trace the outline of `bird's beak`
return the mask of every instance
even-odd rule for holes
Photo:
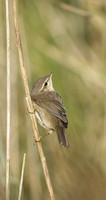
[[[52,71],[49,76],[51,79],[54,72],[55,71],[53,71]]]

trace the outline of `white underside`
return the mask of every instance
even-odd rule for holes
[[[38,112],[36,111],[35,110],[35,115],[37,118],[40,125],[46,129],[48,129],[48,127],[46,127],[44,123],[42,121]]]

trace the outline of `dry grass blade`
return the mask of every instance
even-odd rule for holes
[[[21,71],[23,81],[26,95],[26,99],[28,110],[31,110],[29,111],[33,112],[33,108],[30,96],[30,92],[29,90],[27,78],[25,69],[23,53],[22,49],[21,40],[20,36],[18,23],[16,11],[16,0],[13,0],[13,8],[14,20],[15,30],[17,42],[19,58]],[[38,150],[42,164],[43,169],[49,193],[52,200],[54,200],[55,199],[53,190],[49,174],[47,165],[45,157],[43,151],[42,146],[40,142],[37,143]],[[39,137],[39,134],[36,122],[35,116],[34,114],[30,114],[31,119],[32,123],[33,130],[34,132],[34,136],[37,141]]]
[[[19,190],[18,200],[21,200],[22,191],[23,181],[24,173],[25,165],[26,153],[24,153],[23,160],[22,168],[21,175],[20,183]]]
[[[62,9],[66,10],[79,15],[87,17],[93,17],[93,15],[89,12],[82,9],[79,9],[72,6],[64,3],[61,3],[59,4]]]
[[[6,200],[9,200],[10,198],[10,28],[9,13],[9,5],[8,0],[6,0],[6,29],[7,45],[7,138],[6,153]]]

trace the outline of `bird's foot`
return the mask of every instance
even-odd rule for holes
[[[27,112],[30,114],[35,114],[35,109],[32,110],[34,111],[29,111],[27,107]]]
[[[54,133],[53,130],[50,130],[48,133],[42,136],[43,137],[50,135]]]
[[[34,141],[35,143],[40,142],[42,141],[40,140],[46,136],[53,134],[53,130],[50,130],[48,133],[42,136],[39,136],[37,140],[36,140],[34,136]]]
[[[38,142],[42,142],[41,141],[42,136],[40,136],[36,139],[35,140],[35,136],[33,136],[34,140],[34,144]]]

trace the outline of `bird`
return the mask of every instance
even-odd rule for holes
[[[53,86],[52,79],[53,72],[49,73],[51,74],[42,77],[38,80],[35,83],[32,89],[30,94],[34,109],[35,116],[37,117],[38,121],[42,127],[43,126],[46,130],[47,129],[49,133],[50,134],[55,131],[57,134],[58,140],[60,145],[65,147],[67,148],[69,147],[69,143],[66,135],[65,130],[68,126],[67,113],[60,96],[55,90]]]

